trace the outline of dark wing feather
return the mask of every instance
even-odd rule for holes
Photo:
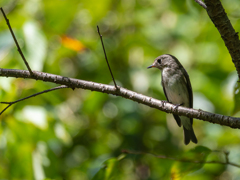
[[[181,127],[181,120],[179,116],[178,115],[174,115],[173,113],[174,118],[176,121],[179,127]],[[161,81],[164,92],[165,96],[166,97],[168,102],[170,102],[167,96],[167,94],[163,84],[163,79],[162,82]],[[161,77],[163,78],[163,76]]]
[[[174,114],[173,113],[174,118],[176,121],[179,127],[181,127],[181,120],[179,116]]]
[[[187,88],[189,96],[189,107],[192,108],[193,108],[193,94],[191,84],[189,77],[189,76],[186,70],[182,67],[183,69],[183,74],[186,80],[187,84]],[[193,118],[190,118],[191,122],[192,125],[193,123]]]

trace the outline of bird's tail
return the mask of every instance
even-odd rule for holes
[[[197,144],[197,142],[198,142],[194,132],[192,127],[190,130],[186,129],[183,125],[184,133],[184,141],[185,145],[189,144],[190,140],[195,143]]]

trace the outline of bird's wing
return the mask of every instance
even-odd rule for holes
[[[174,114],[173,113],[174,118],[176,121],[179,127],[181,127],[181,120],[179,116]],[[163,84],[163,80],[162,83],[161,81],[164,92],[165,96],[166,97],[168,102],[170,102],[167,95],[166,91]]]
[[[189,107],[192,108],[193,108],[193,94],[191,84],[189,77],[189,76],[186,70],[182,67],[183,69],[183,73],[185,81],[186,81],[188,93],[189,95]],[[193,123],[193,118],[190,118],[191,122],[192,125]]]

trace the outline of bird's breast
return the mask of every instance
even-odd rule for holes
[[[183,75],[181,73],[177,73],[177,71],[175,71],[175,73],[172,71],[164,71],[163,69],[162,76],[162,85],[165,90],[167,98],[171,103],[176,104],[183,104],[183,106],[189,107],[189,95],[186,82]]]

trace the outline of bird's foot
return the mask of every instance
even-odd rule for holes
[[[174,110],[175,112],[177,110],[179,106],[183,105],[183,103],[175,105]]]
[[[161,103],[162,101],[162,106],[165,106],[165,103],[169,102],[168,101],[162,100]]]

